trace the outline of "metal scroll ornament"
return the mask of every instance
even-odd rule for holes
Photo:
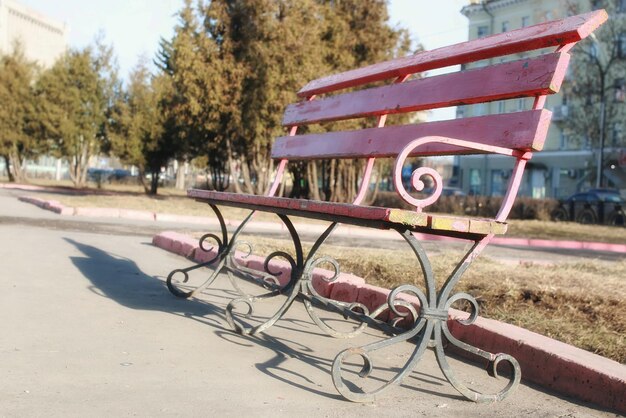
[[[396,189],[404,201],[416,207],[418,213],[425,207],[430,205],[436,201],[441,194],[443,186],[443,181],[441,176],[435,169],[428,167],[421,167],[413,171],[410,183],[415,191],[420,192],[424,190],[425,184],[422,179],[427,176],[431,178],[433,182],[433,191],[431,195],[425,198],[419,199],[411,196],[404,186],[402,180],[402,169],[408,157],[414,149],[426,143],[437,141],[437,137],[428,137],[414,140],[407,145],[398,156],[394,168],[394,184]]]

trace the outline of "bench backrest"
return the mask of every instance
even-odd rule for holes
[[[361,68],[311,81],[298,92],[303,101],[289,105],[284,114],[283,125],[290,128],[290,135],[276,138],[272,150],[272,158],[284,161],[290,159],[363,158],[396,157],[418,138],[433,136],[452,138],[458,141],[439,140],[423,141],[406,155],[437,155],[492,152],[506,153],[524,160],[530,158],[530,152],[542,150],[551,118],[551,112],[543,109],[546,95],[558,92],[565,77],[570,57],[568,51],[577,42],[589,35],[608,18],[605,10],[593,12],[486,37]],[[535,98],[532,110],[445,121],[385,127],[386,115],[525,97]],[[533,57],[504,62],[465,71],[406,81],[411,75],[423,71],[548,48],[557,49]],[[297,126],[378,115],[377,126],[367,129],[296,135]],[[391,84],[347,92],[341,90],[362,87],[370,83],[391,80]],[[482,145],[470,147],[464,141]],[[501,152],[505,148],[512,152]]]

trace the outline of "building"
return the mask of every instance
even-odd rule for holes
[[[38,62],[43,67],[50,67],[55,61],[60,56],[66,51],[68,43],[68,33],[69,29],[66,24],[56,21],[41,14],[12,0],[0,0],[0,54],[10,52],[16,42],[21,42],[26,56],[29,60]]]
[[[562,198],[582,189],[594,186],[599,149],[592,149],[589,138],[574,138],[563,128],[568,114],[567,98],[562,92],[548,97],[546,108],[553,112],[552,124],[543,151],[536,154],[528,166],[519,194],[538,198],[549,197]],[[587,0],[473,0],[460,11],[469,19],[469,40],[521,28],[546,21],[564,18],[573,12],[582,13],[592,10],[592,2]],[[499,196],[504,194],[513,167],[508,157],[473,155],[457,157],[458,175],[455,183],[467,193]],[[626,168],[619,165],[619,157],[625,153],[621,124],[607,133],[608,140],[604,149],[604,175],[608,186],[626,189]],[[465,117],[524,110],[532,108],[532,99],[516,99],[469,106],[457,107],[457,117]],[[464,70],[497,62],[479,62],[466,65]],[[510,57],[510,61],[526,57],[518,55]],[[567,77],[575,77],[574,73]]]
[[[24,51],[26,58],[37,63],[44,68],[51,67],[58,58],[67,51],[69,29],[67,25],[43,15],[13,0],[0,0],[0,55],[11,52],[16,42],[20,43]],[[36,162],[27,162],[27,171],[30,177],[47,177],[59,179],[67,172],[67,165],[62,164],[61,160],[47,156],[43,156]],[[0,174],[5,172],[4,162],[0,160]]]

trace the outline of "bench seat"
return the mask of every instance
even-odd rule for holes
[[[428,233],[436,235],[461,236],[467,239],[467,234],[485,235],[490,234],[505,234],[508,224],[490,219],[463,217],[426,213],[399,209],[356,205],[350,204],[277,197],[262,196],[247,194],[190,189],[187,196],[205,203],[223,205],[316,219],[335,221],[346,224],[370,226],[377,227],[381,229],[390,229],[399,225],[411,227],[412,231]]]

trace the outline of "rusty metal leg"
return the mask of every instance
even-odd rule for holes
[[[435,347],[436,356],[441,369],[448,381],[467,399],[477,402],[494,402],[504,399],[514,391],[521,379],[521,372],[518,361],[511,356],[503,353],[493,354],[467,344],[455,338],[451,333],[448,327],[447,321],[441,321],[435,329],[435,339],[438,343]],[[459,349],[483,358],[489,362],[487,370],[490,376],[499,378],[497,369],[500,362],[504,361],[510,365],[509,383],[502,389],[495,393],[484,393],[471,389],[458,380],[450,367],[441,344],[443,334],[448,342]],[[464,325],[471,325],[476,319],[478,315],[478,303],[472,296],[466,293],[457,293],[451,296],[451,292],[471,263],[488,244],[493,235],[487,235],[475,244],[443,285],[438,298],[438,307],[447,313],[455,302],[462,300],[468,302],[471,307],[471,312],[469,318],[456,321]]]
[[[350,338],[360,334],[367,325],[367,323],[362,321],[363,317],[370,316],[366,306],[357,302],[351,303],[346,303],[338,301],[334,301],[323,297],[315,290],[312,284],[313,272],[317,266],[324,264],[328,264],[332,266],[333,270],[333,277],[324,280],[331,282],[335,280],[339,275],[339,265],[335,260],[329,257],[325,257],[315,258],[318,250],[335,229],[339,225],[334,221],[316,241],[308,255],[304,268],[303,276],[300,283],[303,300],[304,305],[310,317],[320,329],[329,335],[338,338]],[[340,331],[328,325],[321,319],[313,308],[313,304],[322,306],[327,310],[343,313],[346,318],[348,313],[352,313],[352,317],[356,316],[360,323],[351,331],[346,332]]]
[[[368,401],[384,391],[401,383],[405,376],[411,372],[417,364],[429,344],[434,324],[429,306],[434,306],[436,302],[435,286],[432,268],[425,252],[419,243],[408,230],[397,230],[409,244],[417,259],[424,278],[426,293],[412,285],[405,285],[397,287],[389,294],[387,304],[389,309],[400,318],[409,315],[415,315],[416,309],[411,313],[399,310],[399,306],[405,306],[407,302],[401,303],[400,295],[411,294],[419,300],[419,311],[414,319],[413,326],[405,332],[384,340],[368,344],[364,346],[346,349],[338,354],[333,363],[332,370],[332,377],[334,385],[341,395],[350,401],[361,402]],[[366,379],[374,368],[369,354],[406,340],[415,340],[416,347],[406,363],[394,377],[371,391],[355,390],[355,385],[347,385],[343,375],[343,365],[349,357],[360,356],[364,362],[362,368],[358,375],[361,379]]]
[[[380,393],[400,383],[414,369],[427,347],[434,348],[439,365],[446,379],[466,398],[478,402],[488,402],[500,400],[509,395],[519,383],[520,377],[519,365],[515,359],[505,354],[491,354],[462,342],[453,337],[447,327],[448,313],[453,303],[460,300],[467,300],[473,308],[469,319],[459,321],[464,324],[471,324],[477,316],[478,304],[469,294],[461,293],[449,297],[450,292],[471,263],[485,247],[492,236],[488,234],[471,248],[446,281],[437,296],[433,273],[426,254],[415,237],[408,231],[398,230],[410,246],[417,257],[424,276],[426,293],[412,285],[403,285],[396,288],[391,292],[388,298],[389,309],[397,315],[408,315],[398,310],[398,301],[401,294],[413,294],[419,301],[418,315],[412,328],[404,333],[387,339],[360,347],[352,348],[342,351],[335,359],[332,369],[333,382],[340,394],[349,400],[359,402],[368,401]],[[470,389],[458,380],[452,371],[444,353],[442,335],[450,343],[461,349],[482,357],[489,361],[490,375],[497,377],[497,365],[503,360],[511,365],[512,373],[509,383],[505,388],[494,394],[486,394]],[[415,347],[407,362],[395,376],[373,390],[364,391],[347,384],[343,375],[346,358],[360,355],[364,364],[358,376],[366,379],[373,369],[370,353],[407,340],[415,343]]]
[[[261,333],[270,327],[284,315],[298,295],[300,290],[300,281],[302,274],[304,260],[301,242],[298,233],[289,218],[285,215],[278,215],[286,226],[289,232],[293,242],[296,256],[295,259],[289,254],[281,251],[275,252],[269,255],[265,260],[264,267],[266,274],[262,277],[262,281],[274,289],[268,293],[257,296],[246,296],[232,300],[227,306],[226,311],[226,318],[230,326],[237,332],[244,335]],[[287,299],[281,306],[275,314],[263,323],[253,327],[247,327],[242,323],[236,322],[233,313],[234,310],[237,305],[246,305],[247,311],[242,314],[244,318],[248,318],[252,315],[254,303],[270,299],[279,295],[286,295]],[[288,283],[282,288],[276,285],[277,282],[276,277],[277,273],[271,271],[270,264],[271,260],[278,257],[285,258],[291,266],[290,279]],[[260,273],[250,269],[250,273],[254,275]]]
[[[234,233],[231,240],[229,240],[227,228],[223,217],[216,205],[209,204],[218,219],[221,230],[221,238],[214,234],[205,234],[199,241],[199,246],[203,251],[210,252],[212,248],[208,248],[204,245],[208,239],[214,240],[218,247],[216,255],[211,259],[205,262],[183,269],[178,269],[171,271],[166,280],[167,286],[171,293],[178,297],[184,298],[188,298],[200,292],[210,286],[227,265],[229,254],[233,253],[235,249],[236,238],[241,232],[254,214],[254,210],[244,219]],[[207,267],[218,262],[214,269],[206,280],[196,288],[190,291],[185,291],[181,290],[174,285],[173,280],[176,275],[182,274],[184,277],[182,282],[187,283],[189,279],[189,272],[203,267]]]

